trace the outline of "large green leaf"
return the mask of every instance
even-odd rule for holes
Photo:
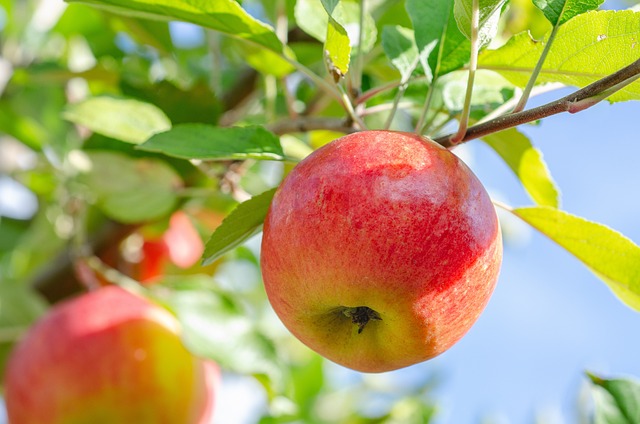
[[[65,119],[88,128],[94,132],[127,142],[135,144],[142,143],[155,133],[165,131],[171,127],[171,122],[161,109],[152,104],[132,99],[128,99],[105,96],[99,96],[90,98],[81,102],[67,106],[62,114]]]
[[[204,124],[193,123],[174,126],[171,130],[154,135],[146,142],[138,147],[138,149],[161,153],[170,156],[187,159],[219,160],[226,159],[256,159],[279,160],[284,159],[284,154],[277,136],[260,126],[234,127],[217,127]]]
[[[605,0],[533,0],[534,5],[539,8],[552,25],[561,25],[578,15],[598,8]]]
[[[583,87],[613,73],[637,60],[640,54],[640,13],[629,11],[592,11],[575,17],[559,27],[554,42],[537,79],[537,83],[559,82],[568,85]],[[479,58],[479,68],[495,70],[520,87],[525,86],[537,62],[545,43],[533,41],[527,33],[522,33],[515,36],[500,49],[483,52]],[[640,81],[635,81],[608,98],[611,102],[640,99]]]
[[[87,173],[81,175],[80,180],[87,185],[97,204],[106,215],[121,222],[132,223],[160,218],[172,211],[178,201],[177,190],[182,183],[176,172],[165,162],[155,159],[136,159],[117,153],[98,151],[92,151],[87,153],[91,163]]]
[[[635,424],[640,422],[640,382],[634,379],[603,379],[588,372],[588,375],[592,382],[592,392],[594,399],[594,424]]]
[[[176,20],[188,22],[208,28],[262,47],[285,58],[288,54],[282,43],[278,38],[272,27],[254,18],[244,10],[236,0],[217,0],[213,1],[191,0],[66,0],[70,2],[79,2],[104,7],[111,11],[130,16]]]
[[[497,33],[498,25],[498,20],[500,16],[500,11],[506,0],[479,0],[479,22],[478,35],[480,46],[484,46],[488,44]],[[471,39],[471,20],[473,0],[454,0],[454,14],[457,25],[459,29],[467,38]]]
[[[435,78],[462,67],[469,59],[470,51],[470,42],[460,31],[455,21],[453,6],[453,0],[407,0],[406,7],[414,27],[416,44],[421,55],[428,55],[428,63],[429,69],[425,69],[425,72],[431,71],[431,75]]]
[[[255,196],[239,205],[224,219],[222,223],[214,232],[206,245],[203,257],[203,265],[208,265],[230,250],[238,246],[251,237],[260,232],[269,207],[276,190],[275,188]]]
[[[496,151],[516,175],[529,195],[538,205],[555,207],[559,207],[559,193],[539,150],[534,147],[526,136],[514,128],[484,136],[483,140]]]
[[[626,304],[635,310],[640,311],[640,247],[621,234],[601,224],[595,223],[559,210],[549,207],[540,206],[513,209],[513,213],[560,245],[575,256],[608,285],[613,292]]]

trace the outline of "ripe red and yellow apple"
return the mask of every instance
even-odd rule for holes
[[[181,343],[178,322],[169,312],[116,286],[109,286],[57,305],[31,328],[13,352],[7,366],[5,385],[5,398],[9,421],[14,424],[136,423],[143,424],[208,423],[212,413],[214,392],[219,378],[219,372],[215,364],[193,356]]]
[[[502,258],[501,233],[493,204],[481,183],[465,164],[453,154],[430,140],[412,134],[386,131],[364,131],[343,137],[317,150],[296,166],[283,182],[275,194],[264,224],[261,264],[266,291],[271,304],[287,328],[306,345],[336,363],[364,372],[383,372],[407,366],[432,358],[448,349],[466,333],[484,309],[495,286]]]

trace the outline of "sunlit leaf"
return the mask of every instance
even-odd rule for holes
[[[568,85],[583,87],[613,73],[637,60],[640,55],[640,13],[629,11],[592,11],[575,17],[559,27],[554,44],[547,57],[536,83],[559,82]],[[541,54],[545,43],[533,41],[527,33],[522,33],[515,36],[501,48],[483,52],[479,58],[479,68],[495,70],[518,86],[525,86]],[[640,100],[640,81],[636,81],[610,96],[609,101]]]
[[[605,1],[603,0],[533,0],[534,5],[539,8],[552,25],[561,25],[577,15],[596,9]]]
[[[542,153],[532,145],[527,137],[514,128],[483,136],[484,141],[496,151],[516,175],[529,195],[539,205],[544,206],[559,207],[560,198],[559,192],[542,157]]]
[[[621,234],[601,224],[595,223],[560,210],[549,207],[540,206],[513,209],[512,212],[575,256],[608,285],[611,290],[626,304],[635,310],[640,311],[640,247]]]
[[[327,13],[322,0],[297,0],[295,6],[295,16],[296,22],[302,30],[322,42],[326,42],[328,22],[329,22]],[[343,0],[334,4],[330,1],[326,0],[328,8],[332,11],[331,15],[336,22],[345,29],[352,48],[357,46],[360,39],[359,27],[360,13],[360,1],[348,0]],[[362,44],[361,48],[363,52],[368,52],[374,47],[377,37],[377,32],[376,23],[369,13],[365,13],[362,36]]]
[[[403,81],[408,79],[414,71],[418,65],[419,53],[415,42],[413,30],[399,26],[384,26],[382,33],[382,46],[387,56],[396,69],[400,72]]]
[[[498,20],[500,16],[500,11],[506,0],[479,0],[479,19],[478,38],[481,46],[487,45],[493,39],[497,32],[498,26]],[[454,14],[457,25],[459,29],[467,38],[471,39],[471,21],[473,0],[454,0]]]
[[[167,20],[179,20],[202,26],[248,42],[267,49],[281,56],[286,56],[285,48],[275,33],[272,27],[256,19],[244,10],[240,4],[234,0],[219,0],[211,1],[189,0],[66,0],[70,2],[79,2],[104,7],[113,12],[136,17],[159,18]]]
[[[72,122],[83,126],[97,133],[123,141],[135,144],[142,143],[155,133],[165,131],[171,127],[171,123],[166,115],[155,105],[133,99],[128,99],[104,96],[90,98],[81,102],[67,106],[63,113],[64,118]]]
[[[261,126],[233,127],[218,127],[195,123],[177,125],[168,131],[154,135],[146,142],[138,147],[138,149],[161,153],[170,156],[187,159],[219,160],[224,159],[252,159],[283,160],[284,156],[278,137]]]
[[[181,181],[176,172],[165,162],[155,159],[134,159],[121,154],[108,152],[93,151],[87,153],[91,163],[90,168],[80,179],[95,197],[95,202],[106,215],[116,220],[127,223],[132,223],[155,219],[164,216],[173,210],[177,202],[177,189],[181,186]]]
[[[203,266],[211,263],[233,248],[238,246],[253,236],[261,231],[267,212],[276,189],[272,189],[261,194],[253,197],[237,206],[223,221],[221,225],[216,229],[207,243],[203,257]]]
[[[604,379],[593,374],[587,373],[592,383],[592,392],[594,399],[594,424],[634,424],[640,422],[640,382],[634,379]]]
[[[336,20],[329,16],[326,39],[324,46],[325,63],[327,64],[329,72],[334,78],[336,82],[348,72],[351,48],[350,41],[345,29]]]

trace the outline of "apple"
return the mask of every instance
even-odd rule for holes
[[[9,422],[16,424],[132,423],[143,424],[208,423],[212,414],[214,393],[219,379],[219,370],[215,364],[193,356],[181,343],[178,322],[168,311],[116,286],[108,286],[56,305],[30,329],[11,354],[7,367],[5,382],[5,398]]]
[[[141,248],[143,257],[139,267],[139,280],[146,283],[152,282],[165,274],[170,263],[182,269],[187,269],[198,263],[204,251],[204,244],[197,230],[186,213],[180,210],[173,213],[170,218],[168,227],[161,237],[153,239],[145,239]]]
[[[364,372],[381,372],[397,369],[430,359],[447,350],[467,332],[485,308],[496,284],[502,257],[501,233],[494,206],[480,181],[457,156],[430,140],[413,134],[387,131],[364,131],[342,137],[318,149],[295,167],[284,180],[276,192],[265,220],[262,244],[261,267],[268,300],[283,323],[304,344],[330,360],[349,368]]]

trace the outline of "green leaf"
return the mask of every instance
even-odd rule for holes
[[[181,181],[174,169],[164,162],[156,159],[134,159],[118,153],[92,151],[86,153],[91,162],[90,169],[79,177],[80,181],[86,184],[91,194],[96,196],[96,203],[106,215],[116,220],[127,223],[133,223],[156,219],[166,215],[174,209],[178,200],[177,190],[181,185]]]
[[[550,207],[540,206],[540,207],[515,208],[512,212],[575,256],[608,285],[611,290],[626,304],[635,310],[640,311],[640,247],[621,234],[607,227]]]
[[[142,150],[161,153],[170,156],[186,159],[218,160],[237,159],[247,159],[280,160],[284,159],[284,153],[277,136],[260,126],[234,127],[216,127],[204,124],[193,123],[174,126],[171,130],[155,135],[137,148]]]
[[[11,102],[4,101],[0,103],[0,132],[8,134],[35,150],[40,150],[44,144],[48,142],[49,134],[45,129],[36,119],[22,114],[15,110]]]
[[[333,15],[337,8],[338,0],[321,0],[324,8],[328,16],[327,33],[324,45],[324,49],[325,63],[328,68],[329,74],[332,75],[336,82],[348,72],[351,49],[350,39],[344,27],[336,21]]]
[[[592,393],[594,397],[594,424],[635,424],[640,422],[640,382],[634,379],[604,379],[590,373],[586,373],[593,383],[592,389]]]
[[[338,23],[333,17],[329,16],[327,30],[327,34],[324,47],[325,62],[328,68],[329,74],[332,75],[336,82],[348,72],[351,50],[349,38],[346,31],[343,26]]]
[[[472,117],[477,118],[477,114],[485,115],[505,103],[508,99],[512,97],[515,91],[515,87],[509,82],[497,73],[483,70],[479,70],[476,74],[474,81],[474,87],[471,99],[471,105]],[[437,90],[441,92],[443,102],[448,112],[455,114],[461,112],[464,106],[468,75],[467,71],[456,71],[438,79]]]
[[[537,84],[557,82],[572,86],[583,87],[615,72],[638,59],[640,52],[640,13],[629,11],[592,11],[575,17],[558,28],[553,47],[548,54],[537,80]],[[524,87],[540,56],[545,43],[533,41],[527,33],[522,33],[512,37],[502,48],[483,52],[479,58],[479,68],[495,70],[517,86]],[[635,81],[608,98],[610,102],[640,99],[640,81]]]
[[[455,22],[453,7],[453,0],[407,0],[406,7],[414,27],[416,44],[419,52],[427,57],[429,69],[425,69],[425,73],[431,71],[431,75],[435,78],[462,67],[469,60],[470,52],[470,42],[460,31]]]
[[[212,277],[201,275],[187,277],[183,276],[173,279],[169,279],[151,288],[152,296],[167,306],[175,313],[183,328],[183,339],[187,348],[197,355],[213,360],[225,369],[243,374],[266,375],[277,389],[282,389],[284,382],[274,343],[256,325],[256,321],[252,319],[235,297],[213,289]]]
[[[136,100],[104,96],[90,98],[82,102],[66,106],[62,116],[67,120],[85,127],[97,133],[130,143],[135,144],[142,143],[155,133],[165,131],[171,127],[171,122],[163,112],[154,105]]]
[[[384,27],[382,33],[382,46],[385,53],[393,65],[400,73],[402,81],[407,81],[416,68],[419,62],[419,58],[418,49],[414,39],[414,31],[410,29],[399,26],[389,26]]]
[[[274,188],[252,198],[238,205],[224,220],[211,236],[206,245],[203,257],[203,265],[207,265],[219,258],[225,253],[239,245],[261,231],[262,227],[272,199],[275,193],[276,189]]]
[[[515,128],[502,131],[485,136],[483,140],[498,153],[519,179],[525,189],[534,202],[541,206],[559,207],[559,193],[539,150],[533,147],[529,139]]]
[[[598,8],[605,0],[533,0],[534,5],[540,9],[552,25],[562,25],[572,18],[578,15]]]
[[[320,41],[325,42],[327,37],[329,18],[326,10],[331,10],[330,16],[341,26],[344,28],[350,41],[351,48],[358,46],[359,38],[360,1],[350,0],[343,0],[338,2],[334,0],[297,0],[294,9],[296,22],[303,31]],[[363,27],[362,40],[362,44],[361,48],[363,52],[368,52],[374,47],[377,37],[377,28],[374,20],[369,13],[365,13]]]
[[[185,21],[211,29],[265,48],[281,56],[285,61],[288,54],[272,27],[252,17],[234,0],[218,0],[212,1],[190,0],[66,0],[70,2],[79,2],[104,7],[111,11],[130,16]]]
[[[486,46],[495,37],[498,27],[498,20],[500,16],[500,11],[506,0],[479,0],[479,30],[478,34],[480,46]],[[460,31],[469,39],[471,38],[471,16],[473,0],[454,0],[454,14],[457,25]]]

